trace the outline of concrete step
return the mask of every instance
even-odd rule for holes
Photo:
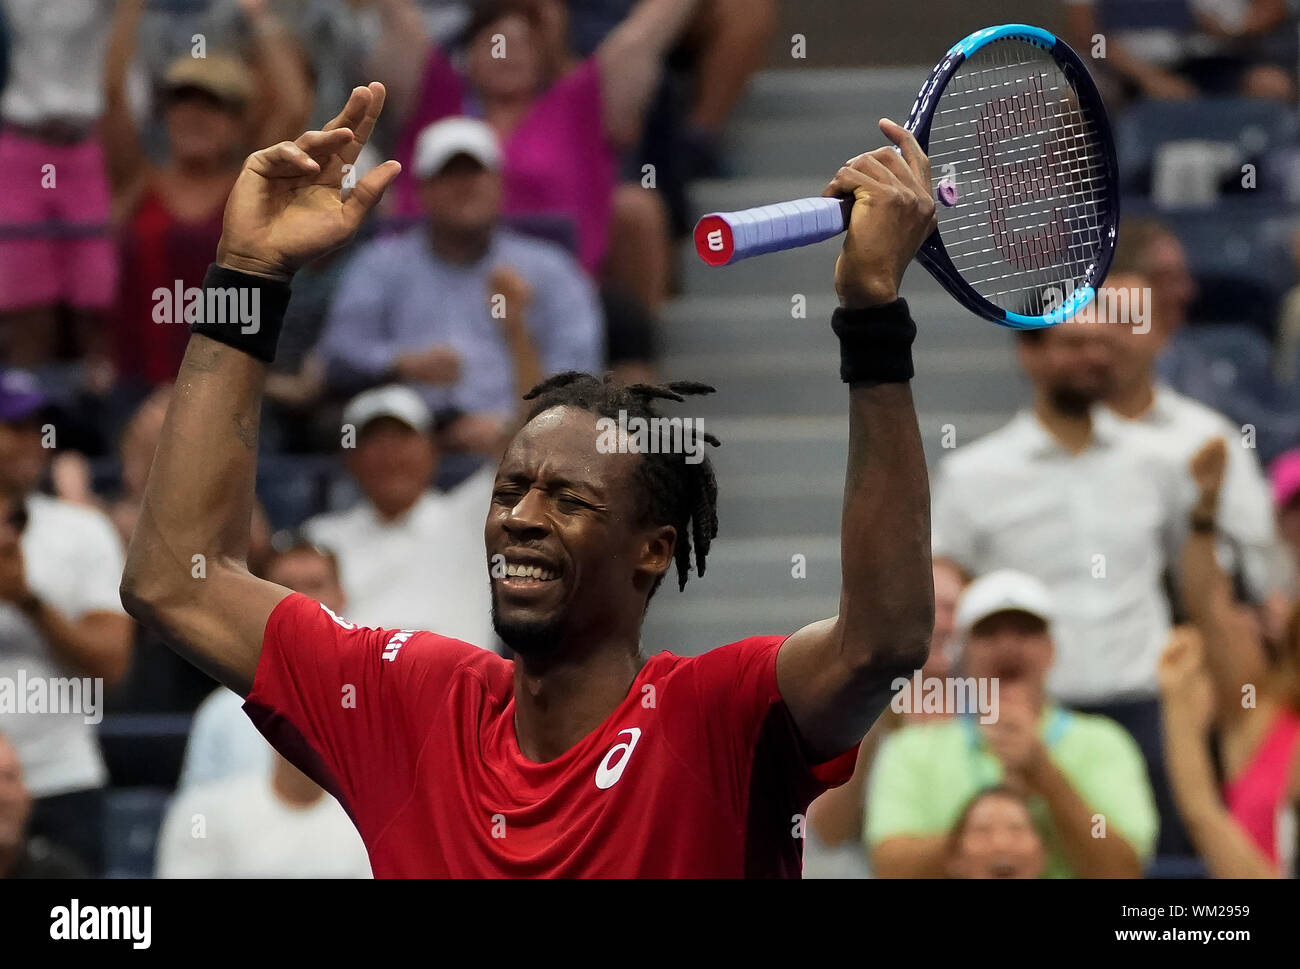
[[[649,655],[665,650],[681,655],[698,655],[712,648],[757,635],[785,636],[812,622],[835,615],[838,610],[838,595],[783,595],[778,598],[755,596],[744,598],[704,597],[687,602],[696,580],[693,576],[686,592],[678,593],[675,583],[670,587],[667,578],[651,604],[642,635],[642,652]],[[711,576],[711,571],[701,583],[701,589]]]
[[[832,495],[841,493],[847,450],[847,416],[842,413],[825,417],[724,416],[704,419],[705,429],[721,439],[721,447],[707,449],[718,478],[721,508],[729,495],[744,496],[750,503],[750,515],[738,519],[739,528],[761,516],[761,501],[786,502],[811,494]],[[928,464],[933,469],[951,450],[944,445],[964,446],[1004,424],[1011,413],[966,409],[955,415],[922,411],[917,417]],[[831,516],[814,515],[815,524],[805,530],[838,531],[838,508]]]
[[[660,327],[664,352],[668,355],[726,351],[737,346],[765,351],[801,351],[817,345],[823,338],[834,345],[829,334],[829,321],[838,301],[828,287],[806,294],[804,318],[796,319],[792,314],[797,304],[789,295],[775,294],[682,297],[665,307]],[[989,324],[967,312],[936,285],[920,285],[926,274],[911,274],[905,290],[912,316],[918,321],[918,349],[964,349],[995,350],[1005,354],[1007,361],[1014,361],[1012,335],[1004,329]]]
[[[729,412],[830,416],[844,413],[847,398],[844,386],[836,377],[839,359],[833,346],[797,354],[755,352],[711,355],[697,354],[664,358],[661,370],[678,380],[703,380],[717,389],[716,406],[725,406]],[[1010,413],[1027,399],[1027,387],[1002,353],[981,354],[976,351],[941,351],[931,355],[917,354],[918,379],[913,389],[920,409],[933,411],[955,422],[973,410]],[[691,401],[690,414],[707,414],[708,407]]]
[[[798,119],[771,119],[737,122],[729,126],[724,141],[725,158],[729,174],[734,177],[808,177],[828,181],[845,162],[861,153],[880,146],[886,141],[876,126],[876,119],[862,116],[826,118],[819,117]]]
[[[755,77],[735,113],[736,120],[824,118],[837,121],[842,118],[861,118],[873,133],[877,118],[888,116],[901,123],[905,120],[920,87],[930,69],[929,65],[921,67],[835,70],[820,70],[801,68],[765,71]]]

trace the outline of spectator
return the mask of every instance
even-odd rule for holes
[[[966,806],[952,830],[946,866],[947,874],[955,878],[1037,878],[1043,876],[1047,858],[1042,838],[1035,827],[1029,804],[1022,793],[1005,784],[978,792]]]
[[[1190,0],[1186,3],[1138,2],[1131,0],[1066,0],[1066,37],[1082,51],[1093,50],[1098,35],[1106,39],[1105,55],[1094,60],[1112,87],[1111,95],[1124,98],[1189,99],[1204,94],[1269,98],[1286,101],[1294,100],[1294,29],[1285,0]]]
[[[873,758],[883,738],[901,725],[945,719],[952,714],[947,710],[937,712],[909,711],[898,713],[888,708],[862,741],[853,776],[848,782],[821,795],[810,805],[808,816],[810,834],[805,855],[805,877],[858,877],[867,873],[861,842],[866,781]],[[960,572],[948,562],[936,561],[933,567],[935,615],[929,656],[920,673],[924,680],[947,677],[953,668],[952,650],[955,612],[963,582]]]
[[[489,586],[481,574],[485,556],[482,528],[495,477],[495,463],[482,468],[447,494],[430,489],[440,455],[431,437],[432,419],[420,396],[404,386],[388,386],[363,393],[350,402],[343,415],[345,428],[355,429],[355,446],[346,449],[346,463],[364,496],[352,509],[313,517],[302,528],[309,541],[336,552],[342,587],[349,604],[349,619],[365,627],[387,622],[389,628],[427,629],[477,645],[495,643]]]
[[[1124,295],[1130,307],[1147,306],[1148,317],[1140,326],[1133,320],[1110,326],[1115,362],[1115,380],[1106,401],[1115,412],[1154,432],[1149,438],[1175,468],[1186,469],[1199,446],[1216,437],[1231,442],[1220,520],[1226,558],[1239,571],[1253,600],[1262,604],[1274,596],[1284,598],[1292,577],[1277,535],[1268,486],[1253,448],[1244,440],[1239,427],[1211,408],[1174,390],[1155,373],[1155,359],[1168,339],[1163,320],[1151,314],[1149,281],[1141,273],[1118,267],[1108,276],[1106,293]]]
[[[955,618],[967,675],[999,683],[996,720],[984,724],[969,716],[903,727],[885,739],[870,776],[865,836],[875,872],[886,877],[937,877],[943,875],[953,831],[970,799],[984,787],[1005,783],[1028,797],[1035,823],[1047,849],[1046,874],[1050,877],[1139,876],[1155,844],[1157,817],[1140,752],[1129,735],[1107,718],[1068,711],[1048,701],[1045,681],[1053,659],[1053,604],[1045,585],[1027,575],[1004,569],[978,578],[964,591]],[[1104,836],[1098,836],[1098,815],[1105,820]]]
[[[516,418],[521,396],[542,376],[567,370],[599,370],[602,354],[599,310],[594,290],[580,268],[566,254],[550,244],[520,236],[499,226],[502,191],[500,147],[490,127],[473,119],[445,119],[422,133],[414,164],[427,222],[399,236],[377,240],[362,248],[347,267],[318,348],[337,387],[397,380],[415,384],[433,413],[455,410],[462,415],[447,432],[478,452],[492,453]]]
[[[1293,567],[1300,571],[1300,448],[1286,452],[1278,457],[1270,467],[1273,503],[1279,533],[1291,557]]]
[[[138,624],[133,624],[132,660],[124,676],[107,694],[107,707],[112,712],[169,712],[190,713],[213,690],[215,680],[181,658],[160,639]],[[132,414],[121,432],[118,443],[120,478],[118,491],[106,502],[92,496],[93,506],[104,508],[115,527],[124,547],[128,544],[143,504],[145,486],[173,389],[169,384],[157,387]],[[254,568],[261,568],[269,549],[270,529],[266,514],[260,503],[255,501],[250,526],[249,561]]]
[[[659,187],[672,211],[674,233],[681,236],[691,228],[685,189],[691,179],[722,176],[721,139],[725,125],[756,71],[764,64],[777,24],[777,0],[705,0],[676,48],[667,59],[666,77],[652,107],[641,146],[626,159],[624,178],[639,182],[642,164],[653,164]],[[636,0],[584,0],[570,4],[572,47],[579,57],[589,57],[635,6]]]
[[[555,0],[492,0],[477,8],[464,34],[462,72],[437,48],[426,49],[424,72],[414,89],[410,77],[379,77],[391,86],[396,116],[408,119],[395,157],[405,165],[416,156],[415,137],[430,123],[450,115],[479,114],[504,142],[506,215],[555,215],[572,221],[577,231],[579,260],[592,276],[603,275],[637,296],[653,312],[667,296],[670,264],[668,213],[658,194],[642,188],[639,180],[619,186],[620,155],[640,141],[647,110],[659,80],[662,58],[688,25],[699,0],[642,0],[590,57],[571,69],[563,27],[557,25],[564,8]],[[415,185],[402,176],[395,186],[401,211],[415,212]]]
[[[1212,874],[1224,878],[1277,872],[1288,845],[1283,844],[1278,820],[1300,791],[1300,612],[1294,613],[1272,662],[1254,615],[1234,601],[1231,583],[1216,559],[1214,538],[1227,457],[1223,441],[1215,441],[1198,451],[1193,465],[1200,494],[1181,565],[1194,627],[1181,633],[1165,653],[1162,669],[1170,780],[1186,826]],[[1219,794],[1207,742],[1210,725],[1217,726],[1219,755],[1226,782]]]
[[[127,99],[127,71],[135,52],[143,0],[122,0],[116,11],[106,68],[107,109],[104,130],[123,260],[122,285],[117,295],[112,368],[132,388],[145,390],[174,379],[189,335],[180,306],[174,305],[173,292],[200,286],[220,237],[223,207],[250,143],[266,145],[297,136],[308,95],[291,39],[280,29],[260,31],[261,71],[274,82],[261,90],[256,104],[270,106],[255,131],[250,114],[254,90],[248,67],[240,58],[210,50],[203,58],[185,54],[170,65],[163,80],[161,108],[166,130],[167,160],[158,166],[148,159]]]
[[[0,497],[7,512],[0,530],[0,677],[12,682],[42,680],[50,684],[65,676],[98,678],[110,685],[122,676],[129,663],[131,622],[122,612],[118,589],[123,567],[122,547],[107,517],[97,510],[44,496],[36,491],[48,463],[49,402],[29,373],[0,372]],[[17,748],[35,805],[30,830],[75,852],[93,873],[103,870],[102,789],[108,777],[88,710],[35,716],[18,711],[0,710],[0,729]]]
[[[1274,363],[1275,376],[1279,385],[1295,388],[1299,375],[1296,366],[1300,358],[1300,285],[1295,285],[1288,290],[1283,299],[1276,328],[1276,347]],[[1291,236],[1290,252],[1296,276],[1300,279],[1300,227]]]
[[[1073,322],[1059,327],[1019,332],[1019,358],[1033,385],[1033,404],[1002,429],[960,449],[939,466],[933,504],[934,556],[948,559],[972,576],[1007,567],[1037,576],[1052,587],[1060,603],[1054,631],[1058,655],[1048,681],[1057,702],[1116,720],[1130,731],[1146,756],[1162,817],[1161,855],[1180,855],[1190,851],[1164,780],[1156,668],[1171,627],[1164,572],[1176,562],[1177,542],[1195,495],[1186,469],[1171,465],[1148,431],[1096,405],[1111,394],[1115,374],[1113,324]]]
[[[0,365],[37,367],[52,363],[58,351],[58,308],[63,305],[71,311],[79,340],[85,340],[99,328],[94,325],[112,301],[118,271],[113,246],[105,231],[110,216],[110,197],[97,125],[104,108],[101,71],[108,35],[110,0],[8,0],[4,13],[10,47],[7,81],[0,104],[0,171],[5,172],[5,191],[0,194]]]
[[[29,837],[27,828],[32,809],[32,798],[24,782],[22,767],[17,751],[4,735],[0,732],[0,878],[88,878],[90,873],[72,854],[40,837]]]
[[[271,750],[243,711],[243,697],[224,687],[218,687],[201,704],[193,720],[178,787],[180,791],[251,772],[264,772],[271,767]],[[299,539],[272,554],[263,574],[267,579],[318,601],[340,616],[346,611],[347,603],[340,583],[338,563],[335,555]]]
[[[1201,349],[1187,332],[1190,310],[1198,295],[1198,285],[1189,268],[1185,247],[1168,227],[1154,218],[1124,221],[1114,263],[1116,270],[1140,273],[1151,288],[1151,326],[1160,333],[1162,347],[1156,361],[1157,376],[1170,387],[1224,415],[1239,427],[1247,424],[1256,428],[1256,447],[1266,459],[1278,453],[1300,429],[1297,418],[1274,405],[1275,389],[1269,380],[1267,387],[1224,377],[1234,372]]]
[[[272,770],[247,773],[190,789],[178,795],[167,811],[159,836],[156,878],[370,878],[371,874],[367,852],[355,827],[339,803],[280,755],[272,751]]]

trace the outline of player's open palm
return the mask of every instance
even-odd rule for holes
[[[360,151],[372,133],[385,101],[384,85],[374,81],[367,87],[356,87],[341,112],[320,131],[308,131],[292,142],[286,141],[250,154],[227,201],[217,263],[236,270],[272,277],[287,278],[301,266],[347,242],[399,172],[401,165],[391,160],[379,165],[354,184],[345,198],[342,191]]]

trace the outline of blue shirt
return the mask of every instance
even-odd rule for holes
[[[332,302],[319,348],[333,376],[342,372],[372,383],[385,380],[399,355],[438,346],[448,346],[460,356],[460,380],[453,385],[414,384],[432,410],[454,409],[509,418],[520,406],[512,363],[502,331],[502,321],[492,317],[489,280],[496,267],[511,267],[534,291],[525,321],[547,375],[567,370],[598,371],[603,365],[603,323],[595,288],[578,263],[559,247],[502,229],[496,231],[487,254],[473,265],[449,265],[433,252],[426,227],[421,225],[400,235],[378,239],[363,246],[349,263]]]

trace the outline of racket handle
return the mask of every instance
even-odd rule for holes
[[[695,227],[694,238],[697,251],[702,259],[711,266],[724,266],[755,255],[796,248],[820,242],[846,231],[852,200],[818,197],[775,204],[729,213],[714,213],[704,216]]]

